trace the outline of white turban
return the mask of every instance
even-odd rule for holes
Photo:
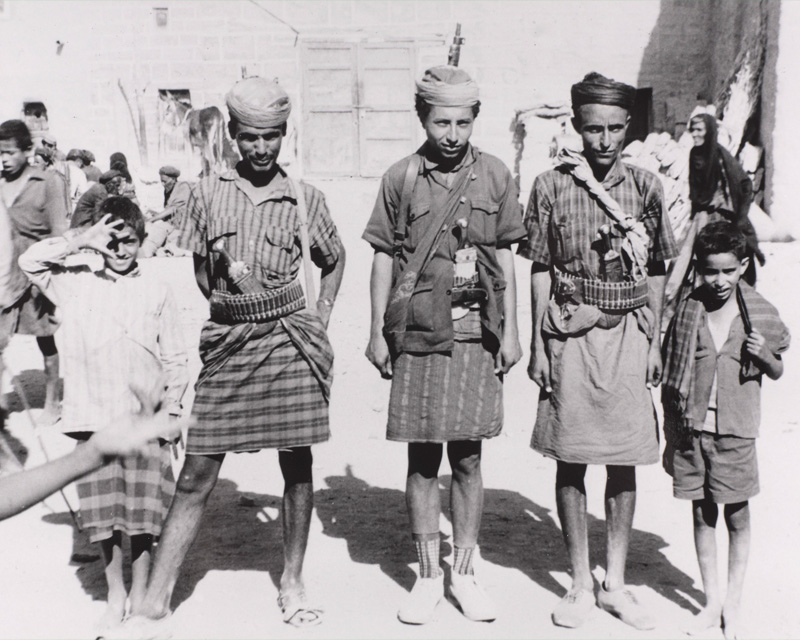
[[[457,67],[447,65],[430,68],[425,72],[422,79],[416,82],[417,94],[428,104],[432,106],[451,107],[471,107],[479,102],[479,92],[477,84],[466,72]]]
[[[271,81],[258,77],[252,77],[238,81],[226,95],[226,103],[231,118],[246,126],[261,128],[278,127],[286,122],[291,110],[291,102],[289,97],[276,80]]]

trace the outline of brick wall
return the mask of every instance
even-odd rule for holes
[[[656,128],[670,130],[685,120],[700,89],[715,91],[746,32],[758,4],[700,0],[618,2],[558,0],[527,2],[489,0],[263,0],[257,4],[243,0],[59,1],[14,2],[8,19],[0,22],[5,87],[0,98],[0,116],[18,117],[22,99],[44,99],[51,113],[51,127],[63,148],[77,146],[94,149],[102,165],[110,152],[123,149],[135,166],[138,156],[129,113],[116,82],[121,80],[132,100],[137,88],[147,123],[150,163],[157,168],[158,89],[190,89],[194,106],[223,105],[223,96],[245,67],[248,74],[279,78],[297,105],[293,120],[300,124],[302,111],[300,42],[307,38],[409,38],[419,41],[418,73],[431,64],[444,63],[456,21],[467,40],[460,63],[480,84],[483,104],[473,141],[513,167],[515,159],[512,124],[516,110],[543,103],[556,104],[568,101],[570,85],[591,70],[653,90]],[[557,122],[542,123],[528,139],[525,152],[545,161],[549,139],[559,131]],[[156,26],[154,7],[168,8],[167,26]],[[55,53],[55,39],[67,42],[60,56]],[[523,175],[523,190],[535,176]]]

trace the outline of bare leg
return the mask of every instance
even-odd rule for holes
[[[751,534],[750,525],[749,502],[744,502],[724,505],[724,516],[729,532],[729,548],[727,592],[723,609],[722,620],[723,630],[726,640],[732,640],[737,638],[738,628],[738,622],[744,578],[748,560]]]
[[[567,548],[572,574],[573,585],[571,590],[593,590],[593,581],[589,564],[588,536],[586,518],[586,492],[584,480],[587,465],[566,463],[559,461],[557,465],[556,488],[556,496],[557,508],[563,536]]]
[[[124,615],[127,595],[123,577],[123,555],[121,543],[121,533],[115,530],[111,537],[100,541],[105,568],[105,573],[108,589],[107,608],[98,623],[99,628],[107,628],[117,624],[121,621]]]
[[[60,418],[60,405],[58,395],[59,369],[59,356],[56,347],[54,338],[50,336],[37,337],[37,343],[42,354],[43,354],[46,385],[45,390],[45,399],[44,410],[40,418],[41,424],[45,426],[53,424]]]
[[[310,446],[279,450],[279,462],[285,483],[282,510],[282,523],[284,554],[284,568],[280,583],[281,592],[303,591],[302,568],[308,540],[313,504],[312,457]]]
[[[484,496],[481,469],[481,441],[457,441],[448,443],[447,452],[452,471],[452,482],[450,498],[454,535],[453,540],[455,546],[463,548],[476,547],[480,527]]]
[[[409,443],[408,448],[408,470],[406,488],[406,500],[412,534],[428,534],[439,533],[439,518],[441,510],[438,483],[438,472],[442,455],[442,445],[437,443]]]
[[[606,576],[604,582],[604,586],[607,591],[612,591],[622,588],[625,583],[625,568],[636,500],[636,488],[635,467],[627,466],[609,466],[607,468],[607,481],[605,495],[607,559]]]
[[[132,610],[136,611],[140,609],[145,596],[150,571],[151,555],[153,536],[148,534],[135,535],[131,537],[132,575],[132,580],[130,593],[129,597]]]
[[[706,600],[705,606],[694,618],[690,627],[684,630],[689,634],[699,633],[711,627],[720,625],[722,606],[718,575],[716,537],[716,524],[718,516],[718,507],[712,500],[705,498],[701,500],[693,500],[693,517],[694,539]]]
[[[208,455],[187,455],[176,488],[176,494],[169,511],[157,550],[146,594],[139,610],[132,610],[133,614],[155,619],[168,615],[171,596],[182,564],[188,550],[198,533],[201,519],[207,500],[217,480],[224,454]]]

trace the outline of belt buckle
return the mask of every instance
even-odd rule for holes
[[[561,297],[568,298],[573,297],[577,290],[577,287],[575,283],[569,280],[559,279],[557,283],[555,294]]]

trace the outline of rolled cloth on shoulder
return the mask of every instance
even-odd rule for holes
[[[243,125],[258,128],[278,127],[284,124],[287,120],[291,111],[291,102],[289,97],[276,81],[271,81],[258,77],[253,77],[238,81],[226,95],[226,103],[230,117]]]
[[[618,106],[630,111],[634,104],[636,89],[629,85],[615,81],[595,72],[591,72],[580,82],[571,86],[571,97],[573,110],[577,110],[581,106],[588,104],[601,104]]]
[[[479,102],[479,91],[477,83],[463,70],[453,66],[444,65],[428,69],[424,74],[422,79],[416,82],[417,94],[428,104],[432,106],[453,107],[471,107]]]

